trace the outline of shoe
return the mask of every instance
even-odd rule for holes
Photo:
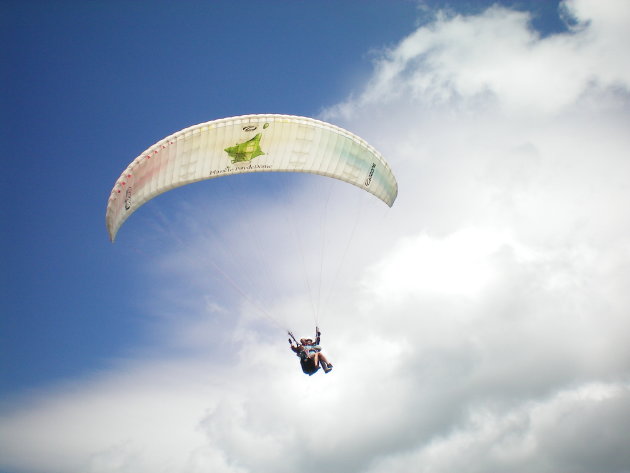
[[[330,372],[331,370],[332,372],[333,366],[329,364],[327,368],[324,368],[324,371],[326,374]]]

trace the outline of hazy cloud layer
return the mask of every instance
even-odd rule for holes
[[[573,31],[542,38],[528,28],[528,15],[496,7],[476,16],[439,15],[379,58],[367,87],[323,115],[365,137],[389,158],[401,185],[399,199],[387,215],[367,208],[337,294],[322,322],[326,350],[337,365],[330,375],[303,376],[277,330],[248,301],[236,307],[234,298],[212,292],[206,257],[222,235],[196,228],[153,266],[168,281],[154,309],[164,337],[163,354],[117,363],[110,371],[2,407],[0,465],[18,472],[291,472],[306,466],[317,471],[380,472],[630,472],[630,401],[630,241],[630,159],[630,59],[628,55],[630,10],[625,2],[568,1],[564,5]],[[278,262],[268,271],[293,294],[270,308],[270,313],[305,314],[308,304],[291,284],[294,261],[282,241],[265,246]],[[242,222],[235,218],[226,232],[237,242]],[[208,212],[190,210],[191,222],[203,222]],[[299,330],[310,330],[311,318],[294,322]],[[270,221],[282,226],[282,212],[278,207]],[[312,190],[305,185],[295,200],[307,199]],[[350,222],[334,221],[329,234]],[[255,225],[256,212],[242,216]]]

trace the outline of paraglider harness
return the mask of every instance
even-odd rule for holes
[[[299,343],[291,331],[288,331],[288,335],[292,338],[288,339],[291,344],[293,350],[293,346],[292,339],[295,343],[297,350],[295,349],[296,354],[300,359],[300,364],[302,369],[304,373],[310,376],[314,374],[319,370],[319,366],[315,366],[312,359],[308,357],[311,351],[322,351],[319,347],[315,348],[315,344],[318,345],[320,332],[318,327],[316,327],[316,343],[312,346],[305,346]]]

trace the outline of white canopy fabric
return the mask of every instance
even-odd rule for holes
[[[159,141],[133,160],[114,185],[107,205],[106,224],[111,241],[115,240],[118,231],[127,218],[148,200],[171,189],[203,180],[243,173],[266,172],[305,172],[336,178],[359,187],[374,195],[391,207],[397,196],[397,182],[389,166],[378,152],[363,139],[341,128],[322,121],[304,117],[272,114],[263,114],[232,117],[211,121],[184,129]]]

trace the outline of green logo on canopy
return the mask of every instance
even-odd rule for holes
[[[260,141],[263,133],[259,133],[247,141],[236,145],[232,147],[225,148],[225,150],[231,158],[233,163],[250,161],[259,156],[265,154],[260,147]]]

